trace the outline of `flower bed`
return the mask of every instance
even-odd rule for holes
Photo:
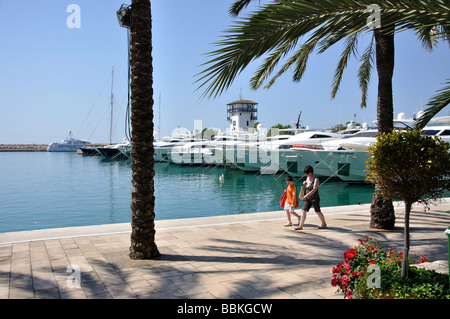
[[[355,298],[389,298],[410,299],[414,298],[433,299],[450,299],[450,290],[448,276],[430,270],[415,268],[410,265],[429,261],[424,257],[413,257],[409,259],[409,275],[405,278],[401,277],[402,252],[389,248],[385,248],[376,240],[367,236],[363,239],[359,239],[359,245],[344,252],[344,261],[333,267],[331,284],[336,287],[341,291],[345,293],[345,297],[350,299]]]

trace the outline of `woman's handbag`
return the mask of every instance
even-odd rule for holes
[[[284,209],[286,198],[287,194],[286,196],[286,192],[284,192],[281,197],[280,202],[280,206]]]
[[[299,194],[299,199],[302,200],[303,200],[304,194],[305,196],[305,190],[306,192],[305,186],[302,186]]]

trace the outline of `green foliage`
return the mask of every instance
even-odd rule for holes
[[[409,271],[409,275],[406,279],[401,277],[401,266],[404,254],[391,248],[385,248],[378,243],[374,238],[367,237],[359,240],[359,245],[344,252],[344,261],[340,263],[332,269],[333,277],[331,283],[334,286],[340,291],[344,292],[346,297],[350,299],[356,298],[371,299],[385,298],[406,299],[450,299],[450,289],[447,275],[440,274],[430,270],[420,269],[411,265],[428,261],[424,257],[408,258]],[[378,288],[370,287],[369,282],[374,273],[368,270],[370,265],[375,265],[379,268],[380,284]]]
[[[348,125],[351,122],[346,122],[346,124],[345,125],[341,124],[338,124],[330,128],[330,131],[335,133],[338,132],[342,131],[347,129]],[[353,125],[356,127],[361,127],[361,124],[359,123],[354,123]]]
[[[449,37],[450,5],[447,1],[425,0],[392,1],[382,0],[352,1],[333,0],[321,1],[297,0],[277,0],[264,3],[254,12],[239,19],[227,30],[216,44],[218,48],[208,54],[210,60],[203,64],[204,69],[198,75],[199,88],[205,89],[203,96],[216,97],[224,92],[247,66],[256,60],[263,59],[250,81],[251,88],[256,89],[261,87],[268,88],[283,74],[292,70],[292,78],[294,82],[300,81],[304,74],[309,57],[313,52],[322,53],[340,41],[344,46],[335,71],[332,86],[332,98],[336,93],[343,77],[343,72],[352,56],[356,56],[359,37],[373,31],[367,24],[368,13],[366,8],[370,5],[376,5],[380,8],[382,30],[393,30],[395,25],[395,32],[411,30],[416,34],[423,47],[431,51],[440,40],[448,41]],[[373,40],[359,58],[361,64],[358,73],[358,77],[362,91],[361,107],[366,105],[367,89],[374,59],[375,44]],[[236,16],[252,2],[252,0],[236,0],[230,9],[230,14]]]
[[[423,116],[417,120],[415,124],[416,128],[422,128],[435,116],[445,107],[450,103],[450,79],[448,79],[443,83],[445,86],[437,91],[437,94],[429,101],[425,107],[427,107]]]
[[[386,265],[382,270],[382,284],[381,288],[368,288],[364,279],[360,281],[356,290],[357,294],[360,298],[375,299],[385,298],[402,299],[450,299],[450,292],[447,275],[437,273],[434,271],[412,267],[409,268],[409,276],[405,278],[401,278],[401,266]]]
[[[370,181],[378,185],[382,194],[389,199],[398,199],[407,201],[411,204],[420,201],[426,201],[425,196],[432,199],[441,197],[444,191],[450,189],[450,145],[435,137],[423,135],[420,130],[411,131],[409,130],[400,130],[379,136],[376,143],[369,149],[368,172],[366,180]]]
[[[283,131],[279,132],[279,130],[284,129],[290,129],[292,128],[291,125],[283,125],[279,123],[275,125],[274,125],[271,127],[267,136],[274,136],[279,134],[281,135],[285,134],[286,135],[293,135],[295,134],[291,131]]]

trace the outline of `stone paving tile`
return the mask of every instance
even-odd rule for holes
[[[166,222],[167,227],[157,230],[156,241],[162,255],[159,259],[144,261],[131,260],[128,256],[129,233],[51,239],[0,244],[0,299],[168,299],[238,299],[242,298],[295,299],[303,298],[324,299],[342,299],[343,295],[336,292],[336,288],[330,285],[332,267],[342,260],[344,251],[357,244],[357,240],[367,234],[373,235],[383,243],[402,245],[403,235],[401,231],[376,231],[368,228],[369,216],[359,205],[346,212],[333,208],[334,214],[325,214],[329,226],[328,230],[317,230],[317,217],[310,213],[304,231],[296,231],[292,228],[283,227],[285,214],[272,215],[264,221],[264,214],[258,214],[255,222],[248,216],[235,216],[222,218],[197,219],[203,223],[214,219],[213,225],[208,227],[191,225],[194,219],[176,224]],[[412,215],[412,251],[431,253],[430,259],[438,258],[447,252],[447,243],[441,232],[450,224],[449,205],[432,208],[431,213]],[[402,227],[402,220],[398,217],[397,226]]]

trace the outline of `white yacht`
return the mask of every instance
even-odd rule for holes
[[[153,145],[155,149],[154,156],[154,161],[157,162],[162,162],[163,160],[162,155],[161,157],[160,151],[156,152],[156,148],[160,146],[173,146],[171,142],[178,141],[174,143],[176,143],[180,140],[176,139],[172,140],[168,139],[163,140],[159,141],[155,141],[154,140]],[[131,143],[126,143],[128,144],[121,144],[118,146],[118,150],[126,157],[131,160],[131,156],[132,148]]]
[[[345,181],[364,181],[366,174],[365,170],[368,157],[368,148],[375,143],[378,135],[378,129],[364,129],[359,132],[345,136],[341,139],[323,142],[320,149],[311,149],[299,148],[295,146],[292,149],[292,153],[286,155],[283,164],[287,172],[297,177],[303,176],[303,169],[306,165],[310,165],[314,167],[315,175],[323,177],[335,177]]]
[[[102,146],[96,147],[95,149],[99,154],[105,158],[112,159],[119,159],[128,158],[127,154],[123,152],[129,148],[130,148],[130,155],[131,153],[131,144],[130,142],[125,140],[123,143],[117,144],[113,144]]]
[[[128,144],[122,144],[118,146],[118,149],[126,158],[131,159],[131,152],[132,150],[131,143],[126,143]]]
[[[169,153],[167,153],[167,162],[175,164],[188,165],[200,165],[211,164],[209,165],[217,164],[213,154],[211,150],[211,146],[212,146],[210,141],[197,141],[195,142],[189,142],[181,145],[177,145],[173,147]]]
[[[333,151],[322,150],[318,151],[314,151],[314,156],[320,163],[328,168],[329,172],[328,177],[332,176],[348,182],[364,182],[367,174],[367,165],[366,163],[369,158],[368,151],[366,150],[339,150]]]
[[[235,156],[235,165],[240,169],[246,171],[260,172],[262,174],[274,174],[281,170],[287,170],[285,158],[293,152],[292,148],[295,147],[311,149],[321,148],[321,144],[325,142],[343,138],[341,134],[329,132],[317,131],[306,131],[293,135],[278,136],[273,139],[268,139],[261,143],[244,145],[237,149]]]
[[[362,151],[366,151],[371,145],[375,143],[378,135],[378,129],[366,129],[350,135],[346,135],[341,139],[326,142],[322,143],[322,149],[331,151],[338,150],[351,150],[355,151],[357,150]]]
[[[191,136],[185,135],[178,135],[180,136],[175,136],[163,138],[162,140],[154,143],[154,157],[155,161],[164,162],[170,162],[170,155],[173,148],[177,146],[181,146],[187,143],[194,142],[203,141],[203,139]]]
[[[77,139],[73,138],[72,132],[70,130],[69,132],[69,137],[59,142],[50,143],[47,148],[48,153],[49,152],[77,152],[77,149],[87,146],[85,145],[91,143],[89,141]]]
[[[173,147],[169,156],[168,157],[168,161],[172,163],[186,165],[223,165],[227,163],[227,151],[236,147],[236,145],[247,142],[252,142],[256,140],[258,135],[254,133],[242,132],[224,132],[226,133],[221,133],[208,140],[203,140],[184,144]]]
[[[437,136],[442,140],[446,142],[450,143],[450,116],[445,116],[441,117],[438,117],[431,119],[428,125],[423,128],[423,134],[434,136]]]
[[[324,163],[334,175],[344,181],[364,182],[367,174],[367,165],[366,163],[369,158],[368,151],[368,147],[376,142],[376,136],[372,137],[368,136],[364,138],[358,137],[356,133],[354,137],[346,139],[351,143],[345,143],[341,144],[339,149],[332,150],[332,148],[325,149],[321,151],[314,151],[314,156],[318,157],[321,163]],[[450,142],[450,116],[445,117],[439,117],[432,119],[428,125],[423,130],[423,134],[431,136],[435,136],[446,142]]]

